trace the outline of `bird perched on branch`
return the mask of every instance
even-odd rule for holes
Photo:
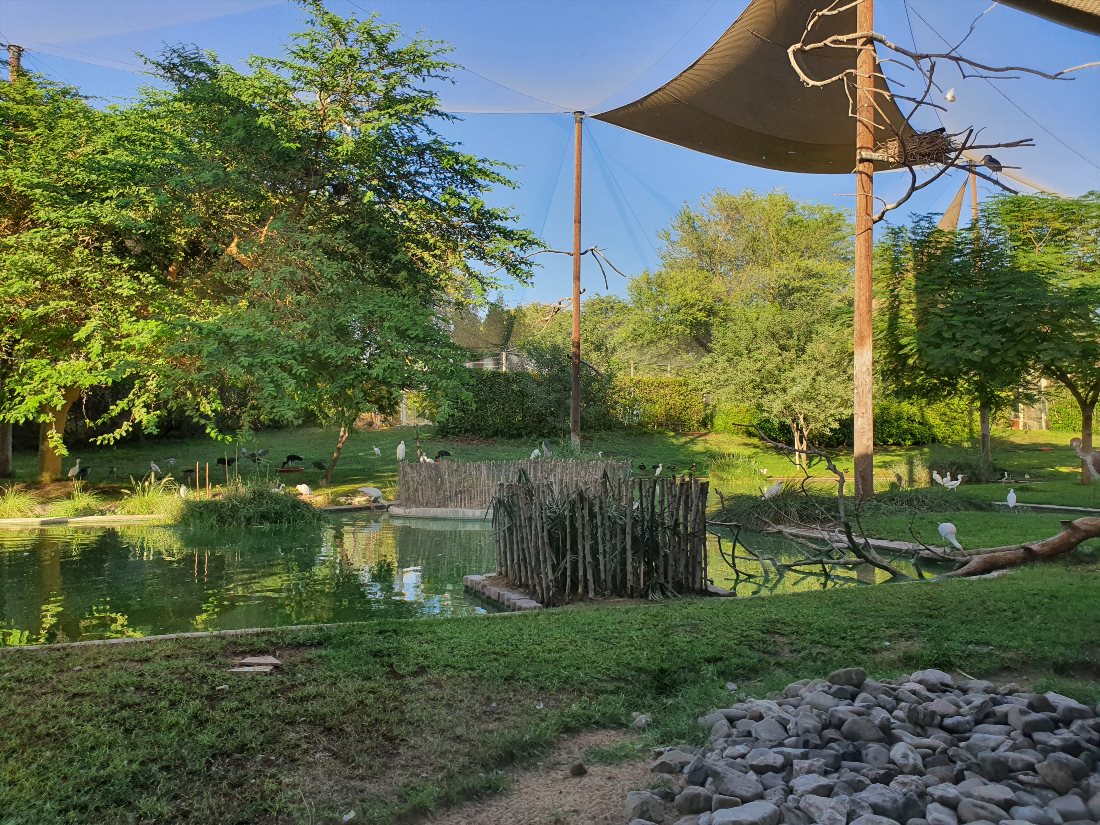
[[[982,158],[979,163],[989,169],[991,172],[998,173],[1003,170],[1003,166],[997,159],[987,153]]]
[[[957,528],[951,523],[948,522],[939,524],[938,531],[942,538],[950,544],[956,549],[961,551],[963,548],[957,539]]]

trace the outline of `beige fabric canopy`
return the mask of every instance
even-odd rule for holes
[[[822,87],[806,87],[788,62],[787,48],[800,40],[811,13],[828,5],[828,0],[752,0],[742,14],[696,62],[660,88],[634,102],[593,117],[654,138],[738,162],[784,171],[812,173],[851,173],[855,164],[855,130],[848,96],[841,82]],[[1009,5],[1091,31],[1100,31],[1100,0],[1004,0]],[[837,49],[820,51],[802,62],[811,76],[820,80],[855,65],[856,49]],[[875,142],[895,137],[905,127],[903,115],[891,97],[879,94],[876,98],[882,112]],[[855,31],[855,10],[821,19],[811,40]]]

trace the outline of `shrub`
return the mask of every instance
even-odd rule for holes
[[[1048,427],[1053,430],[1080,432],[1082,424],[1082,419],[1079,405],[1066,388],[1060,385],[1046,392]]]
[[[555,412],[553,402],[546,381],[542,376],[523,372],[504,373],[475,370],[471,372],[468,396],[458,399],[450,399],[441,404],[436,421],[439,434],[445,436],[504,437],[515,438],[532,435],[544,435],[558,431],[562,419]],[[569,413],[565,410],[565,421]]]
[[[325,522],[327,518],[324,513],[293,495],[275,490],[263,482],[255,483],[234,482],[219,497],[210,499],[188,498],[183,501],[180,516],[180,524],[186,528],[197,530],[212,530],[230,528],[278,527],[291,527],[315,525]]]
[[[945,476],[949,471],[954,477],[965,476],[965,481],[972,483],[993,481],[1001,477],[1001,472],[982,458],[980,450],[936,445],[930,451],[927,461],[929,472],[936,471]]]
[[[47,516],[51,518],[72,518],[100,514],[105,509],[105,500],[97,494],[85,490],[81,482],[74,482],[73,490],[68,498],[51,501],[47,505]]]
[[[38,516],[38,501],[32,494],[18,489],[14,485],[4,488],[0,493],[0,518],[32,518]]]
[[[144,479],[136,481],[131,477],[132,490],[124,491],[124,497],[116,507],[115,512],[120,514],[135,515],[161,515],[171,519],[177,518],[182,508],[182,500],[179,494],[179,487],[167,478],[155,479],[151,476]]]
[[[610,411],[618,424],[678,432],[693,431],[703,428],[707,412],[703,394],[686,378],[670,376],[651,376],[647,377],[621,377],[614,380],[611,387]]]

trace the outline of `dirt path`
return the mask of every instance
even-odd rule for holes
[[[588,731],[564,739],[534,768],[513,773],[513,786],[502,794],[439,813],[430,822],[448,825],[622,825],[627,791],[648,787],[652,777],[648,769],[648,750],[640,750],[630,761],[607,765],[586,763],[587,773],[577,778],[570,774],[571,765],[585,759],[586,752],[594,748],[604,749],[636,742],[638,738],[623,730]]]

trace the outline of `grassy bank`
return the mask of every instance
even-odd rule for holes
[[[754,696],[794,679],[825,673],[836,666],[860,664],[879,677],[929,665],[985,677],[1006,670],[1025,671],[1042,683],[1094,700],[1100,615],[1093,607],[1100,592],[1100,563],[1087,555],[1077,561],[1028,569],[993,580],[906,584],[741,601],[716,600],[563,610],[501,618],[374,622],[325,632],[278,632],[258,637],[0,653],[0,704],[5,710],[5,735],[0,740],[0,809],[5,823],[104,822],[328,822],[354,809],[358,821],[385,823],[503,783],[499,766],[529,756],[563,730],[628,722],[633,711],[654,716],[653,743],[697,738],[694,717],[730,697],[723,685],[730,679]],[[273,652],[286,664],[272,676],[242,676],[225,672],[236,655]]]

